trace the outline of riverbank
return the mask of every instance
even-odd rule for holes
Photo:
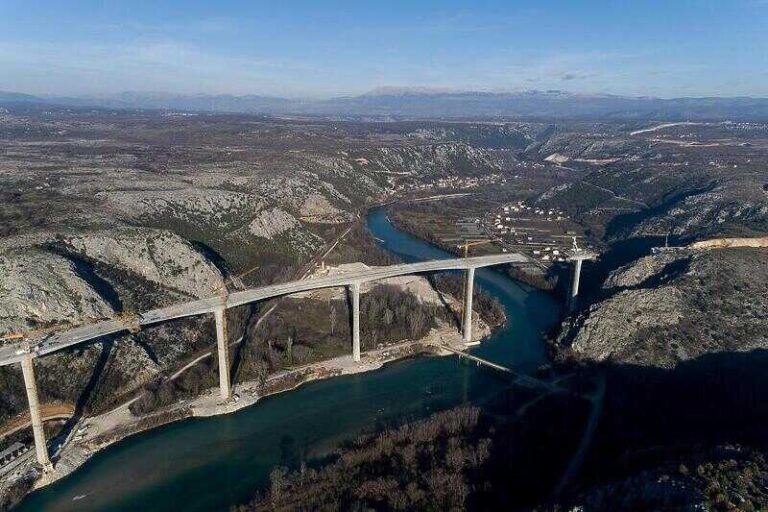
[[[286,464],[286,454],[295,453],[290,460],[330,453],[338,444],[366,432],[375,432],[387,425],[422,418],[455,405],[486,400],[509,384],[491,372],[444,357],[411,357],[426,352],[434,353],[435,346],[425,347],[424,339],[380,348],[365,355],[364,366],[342,369],[343,361],[316,363],[270,378],[269,387],[260,391],[255,383],[239,384],[234,391],[240,396],[237,404],[223,407],[214,388],[198,399],[176,404],[116,433],[89,428],[78,444],[93,443],[81,461],[73,445],[64,450],[58,464],[67,463],[81,468],[69,477],[30,495],[20,506],[19,511],[62,510],[160,511],[184,505],[185,510],[202,512],[225,509],[250,497],[254,489],[268,484],[272,468]],[[541,335],[557,321],[559,307],[550,297],[518,284],[496,272],[481,269],[476,276],[479,285],[502,303],[507,321],[489,337],[490,330],[474,328],[477,337],[487,337],[472,353],[527,374],[546,362]],[[368,229],[383,247],[408,262],[451,257],[442,251],[392,228],[382,211],[374,211],[367,218]],[[462,343],[454,323],[436,330],[456,341]],[[294,389],[280,398],[266,399],[269,395]],[[176,421],[185,418],[199,418],[191,421]],[[247,407],[258,401],[260,407]]]
[[[124,403],[112,410],[97,416],[80,419],[54,457],[55,469],[53,473],[38,476],[31,488],[40,489],[60,480],[74,472],[101,451],[125,439],[169,424],[196,417],[209,417],[233,413],[256,403],[262,398],[296,389],[304,384],[339,376],[351,375],[380,369],[384,364],[425,353],[434,354],[439,351],[436,347],[442,343],[449,343],[455,348],[465,349],[460,334],[445,320],[439,320],[440,325],[427,336],[418,340],[395,343],[363,354],[363,360],[356,365],[349,356],[338,357],[271,374],[263,385],[255,381],[246,381],[236,386],[237,401],[222,402],[217,387],[211,388],[193,398],[182,399],[171,405],[148,414],[137,416],[129,409],[138,397]],[[433,289],[425,279],[415,278],[424,284],[435,297],[428,297],[433,302],[441,303],[452,310],[452,315],[459,318],[461,303],[450,295]],[[426,300],[423,288],[409,286],[411,279],[396,278],[385,281],[418,295]],[[478,315],[474,332],[477,340],[488,336],[492,330]],[[0,482],[0,494],[7,487]]]
[[[460,247],[461,239],[457,238],[451,244],[435,235],[435,230],[447,230],[446,226],[434,225],[434,221],[430,218],[411,219],[408,214],[402,207],[410,201],[399,201],[387,204],[389,221],[399,230],[417,238],[424,240],[446,252],[457,257],[462,257],[462,251]],[[557,269],[550,268],[546,270],[531,260],[531,264],[523,267],[519,266],[511,266],[503,271],[511,278],[534,288],[551,294],[558,299],[562,298],[562,287],[559,283],[561,278]],[[491,254],[499,250],[488,250],[496,245],[482,242],[474,250],[478,250],[482,254]],[[400,205],[400,209],[393,210],[389,207],[396,207]]]
[[[263,386],[258,381],[247,381],[237,385],[234,390],[236,399],[225,402],[221,399],[218,388],[211,388],[194,399],[184,400],[146,416],[134,416],[129,409],[130,402],[104,414],[83,420],[84,431],[73,439],[61,450],[53,473],[41,476],[34,484],[34,489],[45,487],[73,473],[97,453],[129,437],[175,422],[197,417],[209,417],[233,413],[256,404],[266,397],[294,390],[305,384],[335,377],[358,374],[378,370],[388,363],[421,355],[447,356],[452,354],[439,346],[446,344],[456,349],[465,349],[466,345],[454,326],[443,322],[422,339],[392,344],[361,354],[361,362],[354,362],[351,356],[343,356],[276,373],[269,376]],[[478,318],[475,325],[476,341],[486,337],[491,333],[491,329],[483,320]]]

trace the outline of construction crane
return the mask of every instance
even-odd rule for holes
[[[254,266],[246,271],[239,274],[230,276],[224,279],[222,283],[212,289],[213,293],[219,292],[218,294],[224,299],[229,295],[228,285],[230,282],[234,283],[236,287],[241,289],[245,288],[245,287],[241,280],[242,278],[260,268],[260,266]]]
[[[60,326],[54,326],[41,328],[37,328],[24,331],[19,331],[6,334],[0,337],[0,342],[14,340],[27,340],[34,337],[41,336],[60,330],[63,326],[59,325]]]
[[[495,242],[489,239],[479,240],[474,240],[472,241],[465,239],[462,244],[456,247],[460,249],[463,248],[463,256],[464,258],[468,257],[469,248],[472,247],[486,244]]]
[[[92,317],[80,318],[75,322],[70,322],[63,325],[60,323],[56,325],[14,332],[0,336],[0,342],[15,340],[21,340],[26,341],[34,338],[41,337],[60,331],[65,328],[73,328],[88,325],[109,319],[119,321],[126,325],[127,329],[134,334],[140,331],[140,319],[137,314],[129,311],[122,311],[106,317]]]
[[[12,340],[23,339],[25,335],[24,333],[19,332],[15,332],[6,335],[0,336],[0,341],[7,341]]]

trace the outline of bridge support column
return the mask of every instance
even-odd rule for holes
[[[226,308],[221,308],[214,311],[215,317],[219,365],[220,392],[222,399],[227,400],[231,398],[230,366],[229,353],[229,346],[227,333],[226,316]]]
[[[465,342],[470,342],[472,338],[472,317],[473,295],[473,291],[475,268],[469,268],[466,273],[465,293],[463,315],[463,338]]]
[[[576,307],[579,289],[580,280],[580,276],[582,265],[583,260],[581,258],[573,260],[573,271],[571,283],[571,287],[569,296],[568,305],[569,311],[573,311]]]
[[[359,362],[361,358],[360,349],[360,315],[359,311],[360,307],[360,283],[352,283],[349,287],[351,297],[352,315],[352,355],[354,361]]]
[[[45,473],[53,471],[53,465],[50,461],[40,409],[32,355],[28,353],[21,361],[22,370],[27,396],[36,452],[36,456],[38,463],[42,466]]]

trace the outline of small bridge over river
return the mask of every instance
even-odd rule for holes
[[[455,354],[459,357],[475,363],[479,366],[484,366],[510,376],[514,384],[534,390],[541,390],[551,392],[561,391],[562,388],[548,382],[515,371],[492,361],[477,356],[462,350],[457,349],[443,343],[440,348]]]
[[[352,321],[351,353],[354,361],[360,361],[360,288],[363,283],[400,276],[454,270],[464,271],[466,281],[463,312],[463,338],[467,343],[472,338],[472,301],[475,269],[504,264],[525,264],[530,261],[527,257],[514,252],[493,255],[428,261],[416,263],[367,268],[361,270],[261,287],[190,301],[148,311],[132,319],[117,318],[100,321],[17,343],[0,346],[0,365],[20,364],[22,368],[35,444],[37,460],[47,473],[53,470],[46,443],[33,364],[34,359],[109,335],[129,331],[133,332],[146,326],[188,317],[212,314],[215,320],[218,354],[220,391],[222,399],[229,400],[232,396],[226,316],[227,309],[300,292],[339,287],[347,288],[350,296]],[[539,388],[548,384],[530,377],[516,375],[521,384]],[[464,352],[449,349],[477,362],[478,358]],[[483,364],[495,364],[482,359]],[[504,370],[512,371],[495,365]]]

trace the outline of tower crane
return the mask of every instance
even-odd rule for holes
[[[489,239],[477,240],[471,240],[465,239],[462,244],[457,246],[457,248],[463,248],[463,256],[464,258],[468,257],[469,248],[472,247],[486,244],[495,242]]]

